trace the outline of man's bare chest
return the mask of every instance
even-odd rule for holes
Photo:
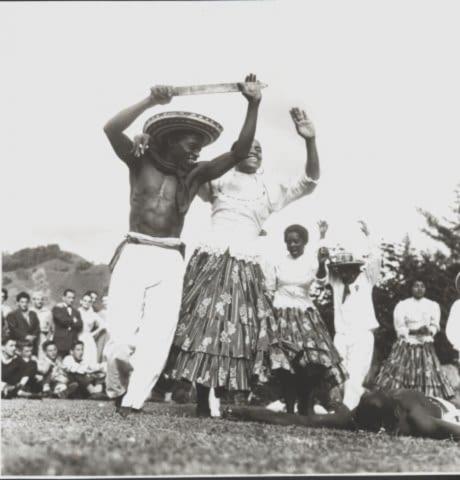
[[[173,176],[164,174],[153,167],[146,165],[141,168],[136,174],[132,176],[131,181],[132,194],[136,197],[142,197],[151,200],[159,200],[174,201],[178,186],[177,179]]]

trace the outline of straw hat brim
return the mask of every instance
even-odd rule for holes
[[[348,261],[346,262],[336,262],[330,263],[330,265],[329,266],[333,268],[340,268],[352,266],[363,266],[365,262],[361,261]]]
[[[160,142],[166,136],[174,132],[181,131],[188,131],[199,134],[204,140],[204,146],[211,144],[218,139],[224,128],[217,122],[210,118],[200,114],[189,112],[166,112],[160,113],[148,119],[144,126],[143,133],[148,133],[154,142]]]

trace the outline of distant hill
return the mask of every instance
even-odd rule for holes
[[[54,244],[40,247],[22,249],[12,254],[2,253],[2,286],[8,289],[9,299],[8,303],[12,306],[14,305],[14,298],[17,293],[24,290],[30,292],[37,290],[43,291],[52,304],[60,299],[65,288],[73,288],[79,297],[87,290],[96,290],[101,295],[107,291],[110,275],[108,266],[103,264],[96,265],[73,253],[61,250],[59,245]]]

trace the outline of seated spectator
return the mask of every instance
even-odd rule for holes
[[[50,396],[62,399],[67,398],[73,394],[79,387],[78,382],[71,383],[68,376],[64,370],[62,360],[58,355],[58,350],[56,344],[52,341],[49,340],[44,343],[42,347],[44,354],[39,363],[39,372],[44,375],[43,382],[43,396]]]
[[[19,372],[21,376],[18,386],[19,387],[16,396],[24,398],[41,398],[42,384],[43,376],[38,371],[37,361],[32,357],[33,347],[32,343],[20,343],[17,349],[18,354]]]
[[[16,298],[18,308],[8,314],[7,321],[10,332],[10,337],[18,342],[25,342],[33,344],[33,354],[37,354],[38,343],[40,332],[40,324],[37,315],[34,311],[29,310],[30,297],[28,293],[24,292],[20,292]]]
[[[68,376],[70,382],[75,382],[80,386],[75,393],[84,398],[98,399],[107,398],[103,393],[103,386],[105,379],[105,364],[100,364],[90,365],[83,360],[84,350],[84,344],[80,341],[76,341],[73,345],[70,351],[70,355],[66,356],[63,361],[63,366],[64,370]]]
[[[11,398],[15,396],[19,388],[18,384],[22,377],[21,372],[21,364],[16,354],[16,340],[8,338],[2,337],[2,358],[1,381],[1,398]]]

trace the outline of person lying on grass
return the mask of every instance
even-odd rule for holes
[[[344,404],[336,404],[334,413],[326,414],[311,414],[307,416],[273,412],[264,408],[254,407],[229,407],[224,413],[224,417],[233,420],[255,421],[277,425],[295,425],[313,428],[331,428],[354,431],[360,430],[379,432],[383,429],[390,434],[438,439],[452,439],[460,442],[460,411],[448,401],[434,397],[429,397],[420,392],[402,389],[401,390],[368,392],[363,394],[357,407],[351,411]]]

